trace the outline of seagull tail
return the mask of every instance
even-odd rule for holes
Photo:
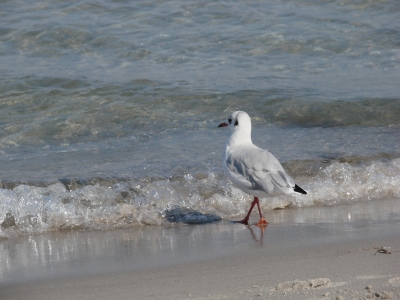
[[[301,194],[307,194],[307,192],[300,187],[296,184],[295,183],[294,192]]]

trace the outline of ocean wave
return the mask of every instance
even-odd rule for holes
[[[305,127],[326,127],[349,126],[398,126],[400,123],[400,99],[383,99],[375,98],[373,99],[361,99],[352,101],[350,100],[345,101],[341,100],[328,102],[314,101],[298,101],[298,99],[291,99],[276,101],[270,101],[268,105],[268,110],[263,111],[266,118],[273,123],[288,126],[286,125]]]
[[[5,238],[27,234],[39,233],[54,230],[76,230],[81,229],[104,230],[145,225],[160,225],[170,223],[200,224],[225,219],[234,219],[244,215],[252,198],[233,186],[227,179],[220,168],[210,168],[208,173],[188,174],[167,178],[158,177],[139,180],[114,180],[83,181],[65,180],[42,186],[19,184],[0,189],[0,237]],[[331,205],[393,198],[400,199],[400,158],[389,160],[380,159],[364,165],[335,161],[331,163],[315,162],[316,166],[311,174],[295,174],[296,182],[308,191],[308,195],[285,195],[277,194],[261,201],[261,206],[263,211],[289,207],[302,207],[320,205]],[[294,171],[299,162],[291,162],[285,166]],[[304,164],[310,166],[312,162],[304,162]]]
[[[222,117],[222,112],[229,113],[236,108],[241,110],[244,106],[255,122],[262,121],[263,125],[269,124],[285,127],[307,128],[314,127],[352,127],[356,126],[397,129],[400,125],[400,100],[396,98],[373,98],[349,99],[320,101],[312,89],[302,89],[240,90],[233,93],[195,93],[185,86],[185,82],[168,84],[164,82],[144,79],[139,79],[119,84],[91,80],[84,77],[76,78],[63,78],[44,76],[28,76],[9,79],[0,85],[0,116],[2,120],[0,127],[0,148],[5,149],[13,149],[17,146],[55,146],[93,142],[101,142],[107,139],[116,139],[165,134],[174,130],[184,129],[190,132],[194,130],[216,128]]]

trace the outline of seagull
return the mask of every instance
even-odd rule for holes
[[[234,185],[246,193],[255,197],[245,218],[237,222],[248,225],[249,217],[255,205],[257,204],[260,220],[256,225],[269,225],[261,213],[258,197],[263,198],[273,193],[275,190],[287,194],[307,194],[307,192],[297,185],[295,182],[285,171],[278,160],[269,152],[254,145],[251,138],[251,120],[248,114],[243,111],[234,111],[228,118],[228,123],[222,123],[217,127],[229,127],[232,133],[227,142],[223,159],[223,167],[225,172]]]

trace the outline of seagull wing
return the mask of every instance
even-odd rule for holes
[[[226,161],[226,165],[232,176],[248,188],[252,190],[260,190],[270,195],[275,189],[286,194],[292,193],[295,186],[294,180],[288,175],[286,173],[277,159],[269,152],[255,146],[249,147],[248,145],[245,147],[235,147],[230,153]]]

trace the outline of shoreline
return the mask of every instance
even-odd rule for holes
[[[271,224],[263,231],[255,226],[246,226],[225,221],[219,223],[194,226],[172,226],[168,228],[145,228],[140,232],[124,230],[72,233],[76,240],[69,235],[42,236],[17,238],[23,240],[53,242],[52,248],[58,260],[45,255],[39,257],[47,268],[21,266],[20,271],[30,273],[25,280],[17,279],[19,272],[9,273],[16,277],[8,281],[4,280],[7,274],[3,273],[0,282],[0,299],[188,299],[370,299],[400,299],[400,211],[393,211],[389,203],[399,200],[383,200],[378,204],[389,209],[386,217],[371,219],[369,206],[377,204],[369,202],[331,207],[318,207],[273,211],[266,214]],[[349,221],[310,222],[311,215],[316,221],[326,211],[332,214],[338,211],[345,213],[352,210],[359,211],[359,217],[353,216]],[[69,243],[71,257],[60,257],[54,246],[65,247]],[[375,253],[381,246],[390,247],[391,254]],[[283,214],[295,221],[277,222],[278,216]],[[17,250],[27,245],[11,239],[10,244],[18,244]],[[90,245],[87,236],[98,243]],[[301,223],[297,220],[302,217],[307,220]],[[81,245],[83,249],[79,250],[77,245]]]

